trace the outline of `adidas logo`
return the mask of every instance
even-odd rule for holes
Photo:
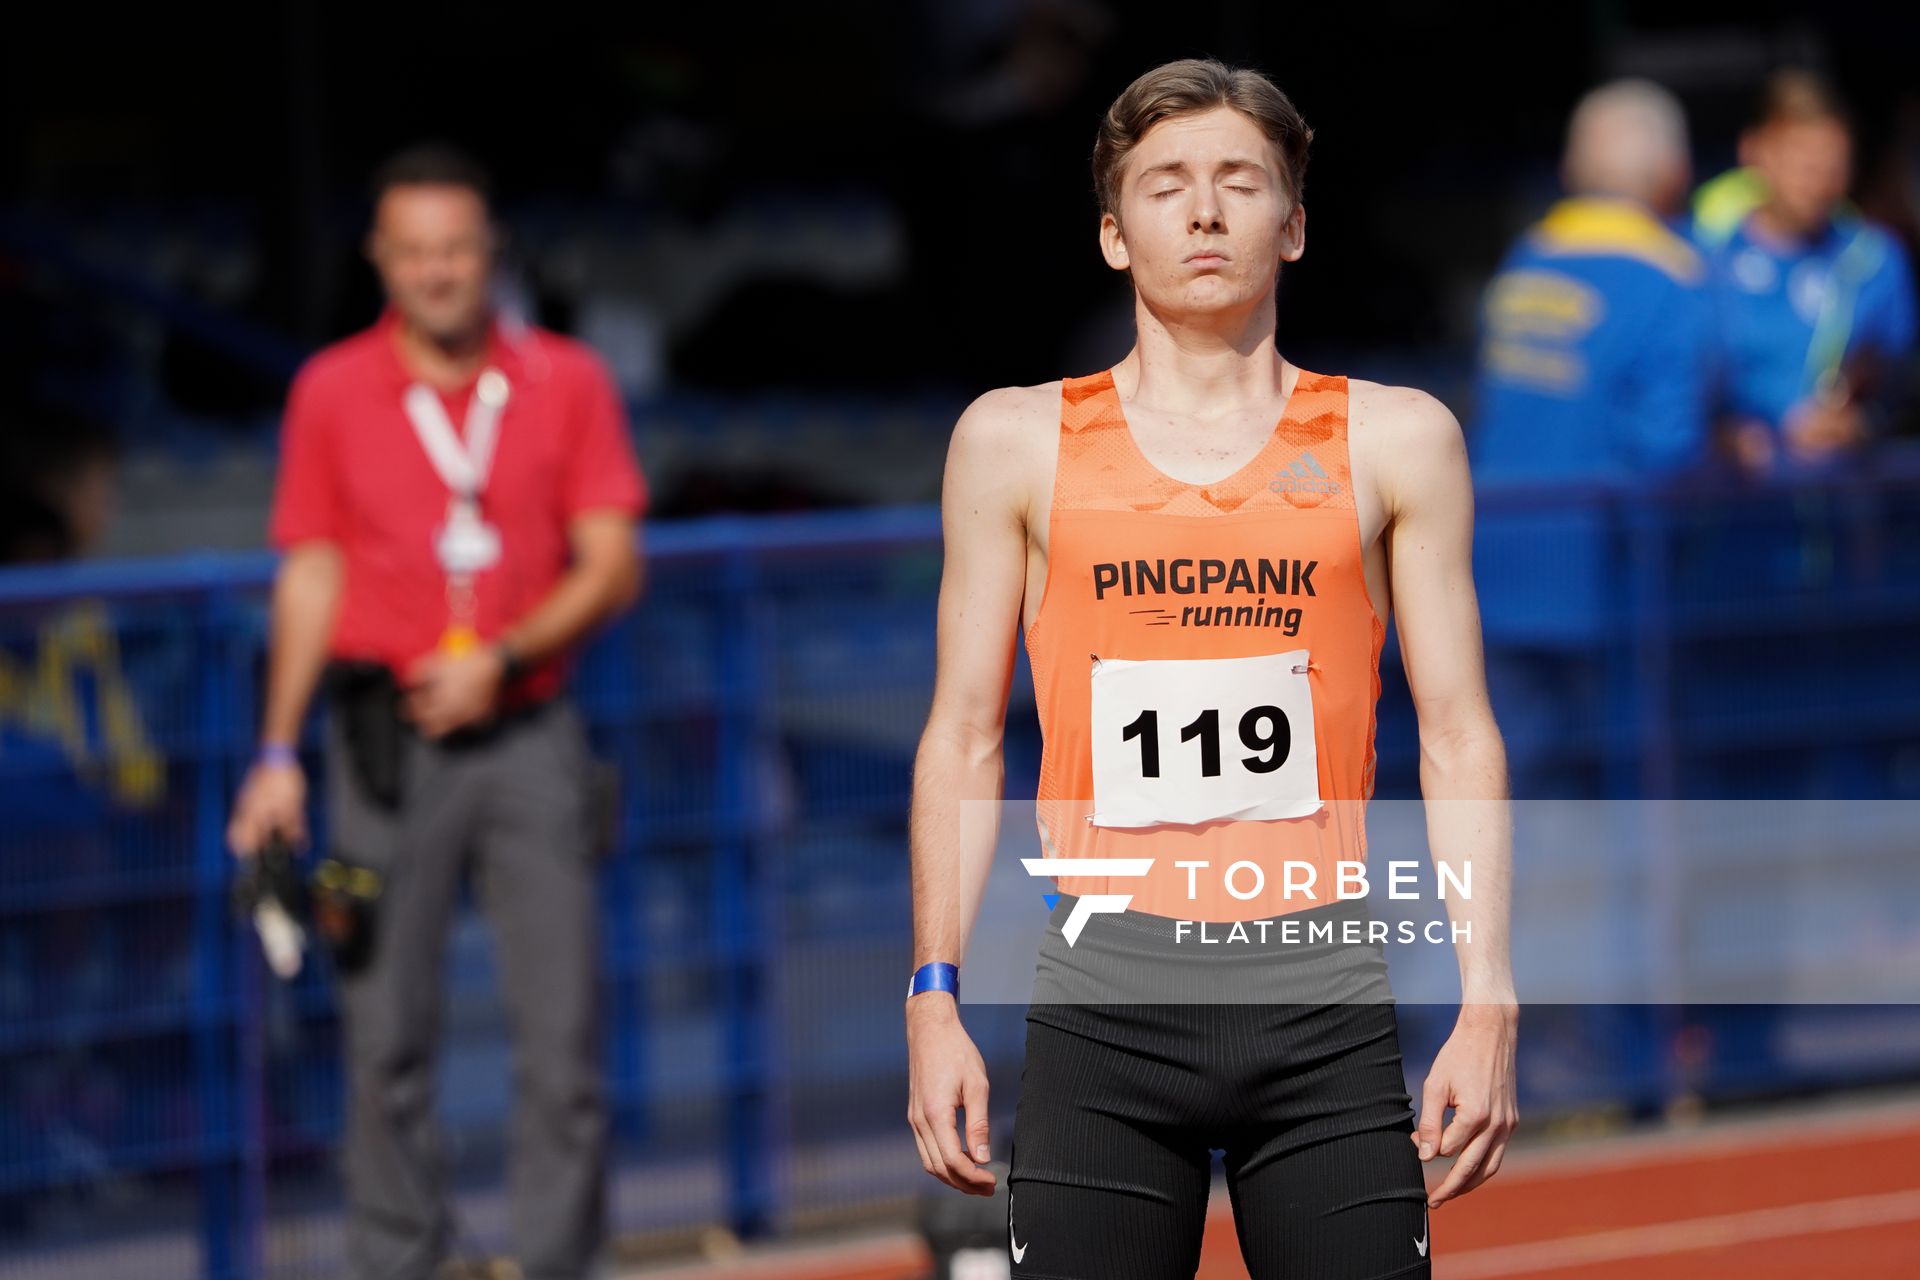
[[[1335,494],[1340,493],[1340,486],[1328,478],[1328,474],[1309,451],[1304,450],[1294,461],[1277,471],[1267,487],[1274,493],[1300,493]]]

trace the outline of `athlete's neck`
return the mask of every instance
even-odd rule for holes
[[[1292,380],[1287,363],[1276,349],[1271,301],[1260,315],[1247,317],[1252,322],[1232,329],[1170,321],[1141,306],[1137,308],[1138,339],[1134,348],[1114,368],[1115,381],[1124,398],[1172,415],[1214,417],[1254,405],[1269,405],[1286,394]]]
[[[448,390],[456,390],[474,379],[482,369],[487,352],[489,325],[485,316],[467,331],[453,336],[427,334],[402,316],[395,327],[395,339],[403,365],[412,376],[432,386]]]

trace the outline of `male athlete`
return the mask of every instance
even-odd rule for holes
[[[1287,97],[1259,74],[1193,59],[1164,65],[1135,81],[1108,110],[1093,153],[1103,255],[1136,289],[1137,345],[1107,372],[981,396],[955,426],[942,497],[946,552],[933,709],[917,756],[912,821],[917,968],[906,1004],[911,1123],[927,1172],[963,1192],[990,1195],[987,1075],[957,1013],[957,980],[994,835],[962,812],[1001,795],[1003,721],[1017,637],[1028,644],[1044,738],[1038,821],[1046,857],[1150,858],[1147,875],[1064,875],[1036,981],[1008,1178],[1012,1275],[1055,1280],[1167,1280],[1196,1272],[1215,1149],[1223,1152],[1242,1252],[1253,1279],[1427,1276],[1432,1262],[1427,1212],[1494,1175],[1517,1120],[1513,1081],[1518,1012],[1506,955],[1508,840],[1504,751],[1487,702],[1470,557],[1471,491],[1460,429],[1427,394],[1303,371],[1275,350],[1276,277],[1305,248],[1301,185],[1311,133]],[[1406,1091],[1381,946],[1284,945],[1264,924],[1365,920],[1364,903],[1334,900],[1336,863],[1365,857],[1361,815],[1372,784],[1377,662],[1392,604],[1419,718],[1429,840],[1436,863],[1471,872],[1472,899],[1448,898],[1464,990],[1460,1016],[1426,1083],[1418,1129]],[[1095,968],[1150,976],[1172,994],[1163,1002],[1072,1003],[1041,998]],[[1214,1000],[1288,974],[1313,976],[1323,1003]],[[1195,947],[1195,921],[1220,936],[1236,922],[1267,945]],[[1127,910],[1087,915],[1065,946],[1081,898],[1127,894]],[[1429,1194],[1421,1162],[1452,1156],[1452,1169]],[[1286,890],[1303,866],[1317,896]]]

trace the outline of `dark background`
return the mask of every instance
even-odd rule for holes
[[[1882,187],[1900,110],[1920,119],[1914,67],[1920,7],[1862,3],[1276,4],[1213,0],[1149,4],[1081,0],[608,7],[578,4],[429,6],[295,1],[242,7],[41,8],[31,36],[0,41],[5,238],[0,251],[0,335],[10,416],[35,431],[56,410],[104,422],[137,452],[189,415],[199,435],[269,441],[286,374],[305,351],[367,323],[379,303],[360,251],[368,170],[399,145],[427,136],[463,143],[497,171],[500,207],[538,319],[570,331],[580,288],[555,283],[558,252],[590,225],[605,242],[643,245],[666,228],[698,244],[741,208],[880,211],[905,248],[885,271],[850,283],[795,269],[748,271],[664,328],[661,377],[632,397],[643,451],[650,448],[647,403],[658,396],[931,397],[937,423],[984,388],[1090,371],[1120,356],[1131,337],[1127,289],[1098,259],[1088,157],[1098,114],[1133,76],[1165,59],[1204,53],[1267,70],[1292,95],[1317,132],[1307,183],[1308,255],[1283,281],[1279,337],[1297,362],[1426,386],[1466,417],[1476,300],[1504,245],[1552,200],[1565,117],[1579,94],[1615,74],[1649,74],[1686,100],[1702,179],[1732,163],[1734,140],[1766,71],[1790,63],[1829,71],[1856,109],[1862,191]],[[158,288],[166,324],[139,340],[124,331],[130,293]],[[668,510],[705,503],[667,492]],[[1871,210],[1900,223],[1899,200]],[[780,213],[754,233],[778,237]]]
[[[428,134],[467,144],[497,170],[504,205],[558,197],[697,219],[755,191],[881,190],[906,210],[913,235],[912,279],[861,317],[871,334],[779,333],[778,345],[809,351],[809,376],[857,384],[913,370],[969,382],[1058,376],[1062,322],[1114,287],[1095,251],[1087,157],[1098,112],[1133,75],[1166,58],[1207,54],[1264,68],[1294,97],[1318,132],[1309,176],[1310,255],[1289,283],[1282,333],[1303,341],[1387,345],[1448,337],[1444,282],[1457,271],[1483,273],[1507,229],[1496,215],[1523,185],[1549,182],[1567,110],[1583,90],[1613,72],[1651,72],[1687,97],[1703,170],[1727,158],[1759,69],[1783,59],[1827,65],[1857,108],[1869,169],[1902,89],[1912,89],[1920,23],[1913,6],[1862,4],[1283,4],[1209,1],[1059,5],[994,24],[987,3],[969,26],[944,3],[422,6],[304,2],[218,8],[130,7],[107,18],[94,6],[41,7],[39,37],[0,44],[0,82],[8,123],[0,171],[13,197],[53,210],[132,201],[161,211],[203,201],[235,207],[271,262],[248,313],[313,341],[360,321],[369,284],[353,257],[366,171],[401,142]],[[1032,104],[990,125],[960,127],[940,104],[1003,57],[1023,29],[1052,81]]]

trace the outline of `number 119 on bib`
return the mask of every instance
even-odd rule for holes
[[[1092,677],[1094,825],[1127,828],[1172,824],[1188,825],[1226,819],[1264,820],[1307,816],[1321,808],[1306,649],[1246,658],[1182,660],[1097,660]]]

